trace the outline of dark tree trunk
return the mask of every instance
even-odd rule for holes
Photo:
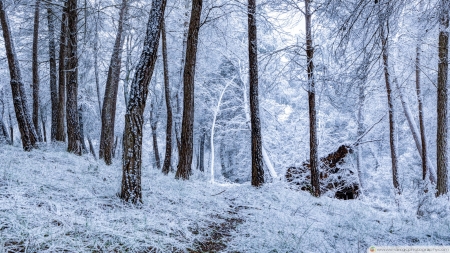
[[[42,136],[39,125],[39,77],[38,48],[39,20],[40,4],[40,0],[36,0],[35,5],[34,26],[33,37],[32,60],[32,73],[33,107],[33,112],[32,114],[33,122],[39,142],[42,142]]]
[[[170,91],[168,61],[167,47],[167,43],[165,27],[165,22],[163,20],[161,34],[162,32],[162,43],[163,57],[164,79],[164,86],[166,105],[167,116],[166,131],[166,140],[165,157],[162,172],[167,175],[170,172],[172,153],[172,131],[173,119],[171,103],[171,98]]]
[[[12,118],[10,110],[8,109],[9,124],[10,130],[10,145],[13,145],[14,143],[14,134],[12,122]]]
[[[250,97],[251,133],[251,143],[252,165],[252,176],[251,185],[258,187],[264,183],[264,174],[262,152],[262,145],[259,108],[258,77],[257,33],[256,20],[256,0],[248,0],[248,43],[249,59]]]
[[[57,85],[56,52],[55,37],[54,16],[52,4],[52,1],[50,0],[47,9],[48,28],[49,46],[50,82],[51,104],[51,141],[53,142],[57,140],[56,135],[57,137],[58,105],[58,90]]]
[[[397,151],[396,128],[395,120],[394,101],[394,97],[392,93],[392,87],[390,77],[389,63],[388,52],[388,35],[385,34],[385,30],[388,25],[388,21],[381,21],[380,33],[382,48],[382,55],[383,65],[385,80],[387,94],[389,115],[389,130],[390,144],[391,158],[393,181],[393,185],[395,189],[397,194],[401,194],[398,178],[398,168]],[[386,27],[384,26],[384,22],[386,22]]]
[[[145,108],[148,92],[149,83],[152,76],[156,61],[161,28],[166,4],[166,0],[153,0],[147,27],[143,50],[131,85],[130,94],[125,117],[125,126],[123,138],[123,172],[121,192],[120,196],[124,201],[136,204],[142,201],[141,181],[142,145],[143,113]]]
[[[314,55],[314,50],[312,36],[312,28],[311,21],[312,15],[310,9],[310,0],[305,0],[305,12],[306,34],[306,46],[307,62],[308,88],[309,113],[310,125],[310,156],[311,176],[312,194],[318,198],[321,194],[320,190],[319,177],[319,163],[318,152],[317,129],[316,109],[315,94],[314,65],[313,61]]]
[[[179,153],[181,148],[181,132],[182,110],[182,103],[183,91],[182,84],[184,72],[185,60],[187,45],[188,34],[189,26],[189,0],[184,0],[184,10],[185,8],[183,27],[183,40],[180,67],[178,87],[176,89],[175,101],[176,105],[176,111],[174,119],[174,130],[176,143],[176,147]]]
[[[192,172],[191,168],[193,156],[193,134],[194,112],[194,84],[196,60],[198,41],[198,37],[200,26],[200,20],[203,1],[201,0],[192,0],[192,6],[191,17],[189,25],[185,62],[183,78],[184,89],[183,110],[181,141],[181,148],[179,151],[179,158],[176,175],[176,179],[189,179]]]
[[[59,66],[58,89],[58,105],[57,118],[56,141],[66,142],[65,123],[65,107],[66,85],[66,56],[67,34],[67,6],[68,2],[66,0],[65,5],[62,11],[61,23],[59,55]]]
[[[25,151],[29,151],[36,147],[37,137],[36,132],[29,113],[26,93],[24,85],[22,81],[19,63],[15,51],[14,44],[12,39],[9,25],[6,12],[2,0],[0,0],[0,22],[2,27],[7,59],[10,72],[11,82],[10,80],[12,94],[16,116],[21,136],[23,147]],[[11,131],[11,139],[13,135]]]
[[[4,123],[3,119],[0,119],[0,126],[1,134],[3,138],[2,140],[2,142],[4,138],[4,140],[7,144],[11,144],[12,146],[11,141],[9,135],[8,130],[5,123]]]
[[[448,38],[449,34],[447,30],[449,25],[449,0],[440,0],[441,5],[439,27],[439,42],[438,46],[439,52],[437,95],[437,170],[437,196],[443,195],[448,192],[448,156],[447,151],[448,147],[447,143],[448,131],[447,120],[448,122],[447,114],[448,107],[447,103],[448,97],[447,92],[448,62]]]
[[[204,150],[206,134],[207,133],[203,132],[200,138],[199,156],[199,170],[202,172],[204,172]]]
[[[116,109],[118,87],[120,79],[121,59],[123,44],[124,39],[122,35],[123,31],[124,18],[125,18],[127,6],[127,0],[123,0],[119,15],[119,20],[118,29],[108,72],[105,90],[103,105],[101,116],[102,120],[102,126],[100,142],[99,157],[100,159],[104,159],[106,164],[109,165],[112,163],[112,155],[114,144],[114,133]]]
[[[67,87],[66,91],[67,95],[66,110],[67,132],[68,140],[68,152],[74,153],[78,155],[82,155],[82,142],[80,138],[80,127],[78,115],[78,84],[77,80],[78,76],[78,68],[77,45],[78,41],[77,36],[78,32],[77,27],[78,16],[77,11],[77,0],[67,0],[67,26],[68,32],[67,55]]]
[[[44,114],[42,107],[40,109],[41,114],[40,112],[40,118],[43,130],[43,141],[46,142],[47,142],[46,124],[46,116]]]
[[[80,105],[78,109],[78,113],[79,131],[80,135],[79,138],[81,142],[82,152],[83,153],[87,153],[88,151],[85,143],[84,134],[84,128],[83,111],[83,106]]]
[[[155,159],[155,161],[157,169],[161,169],[161,165],[159,153],[157,138],[157,124],[153,124],[151,128],[152,130],[153,148]]]

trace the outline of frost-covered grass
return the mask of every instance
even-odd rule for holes
[[[247,184],[210,184],[207,177],[196,171],[192,179],[188,181],[175,180],[173,174],[166,176],[144,163],[143,174],[143,205],[138,207],[122,203],[116,195],[120,190],[121,169],[119,160],[112,166],[107,166],[88,155],[81,157],[69,154],[61,147],[46,147],[30,152],[24,152],[18,147],[0,146],[0,251],[17,250],[55,252],[59,251],[78,252],[104,251],[109,252],[186,252],[205,240],[228,219],[242,219],[243,223],[237,223],[233,228],[228,239],[220,238],[227,246],[224,251],[255,252],[363,252],[371,245],[450,245],[450,212],[448,199],[429,200],[424,208],[425,216],[417,217],[417,204],[401,197],[397,202],[382,196],[353,201],[336,200],[324,197],[317,199],[304,192],[293,191],[281,180],[256,189]]]

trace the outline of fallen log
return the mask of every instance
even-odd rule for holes
[[[322,195],[326,195],[332,197],[345,200],[358,198],[359,192],[359,185],[357,176],[346,164],[346,159],[348,155],[353,153],[352,147],[349,145],[341,145],[335,152],[331,153],[324,157],[320,158],[319,176],[321,191]],[[311,170],[309,160],[307,160],[299,167],[295,167],[295,166],[288,168],[285,176],[287,181],[298,189],[311,192],[312,191],[311,182]]]

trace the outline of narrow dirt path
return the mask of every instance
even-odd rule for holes
[[[212,216],[216,222],[211,222],[206,228],[198,229],[203,231],[194,231],[199,233],[203,236],[203,240],[198,240],[194,242],[194,249],[188,249],[188,252],[192,253],[215,252],[223,252],[227,248],[227,244],[232,240],[232,233],[237,227],[239,225],[245,222],[245,220],[241,218],[239,213],[241,209],[246,207],[235,205],[233,199],[228,199],[231,203],[230,208],[223,213],[218,213]]]

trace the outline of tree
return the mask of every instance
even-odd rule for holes
[[[191,174],[191,168],[193,156],[193,135],[194,113],[194,84],[196,60],[197,53],[198,37],[200,26],[200,20],[203,1],[201,0],[193,0],[188,33],[186,53],[183,80],[184,87],[183,92],[184,93],[183,100],[183,117],[182,122],[181,145],[179,152],[179,158],[176,175],[176,178],[188,179]]]
[[[124,21],[126,13],[128,0],[123,0],[119,13],[118,28],[113,51],[108,72],[105,90],[103,105],[101,116],[102,120],[102,126],[100,142],[99,158],[104,159],[106,164],[110,165],[112,162],[112,156],[114,145],[114,133],[116,109],[118,87],[120,79],[121,59],[123,44],[124,43],[123,30]]]
[[[22,81],[21,73],[18,59],[16,54],[7,16],[4,5],[3,0],[0,0],[0,22],[2,27],[5,46],[11,80],[10,80],[12,95],[14,103],[15,112],[21,135],[23,149],[26,151],[30,151],[36,147],[37,137],[36,132],[29,113],[27,98],[24,85]],[[11,133],[11,139],[12,137],[12,131]]]
[[[317,122],[316,115],[315,92],[314,67],[314,50],[312,36],[312,29],[311,22],[312,14],[310,8],[310,0],[305,0],[305,9],[304,16],[305,14],[306,36],[306,48],[307,64],[308,86],[309,115],[310,125],[310,156],[311,176],[312,194],[317,197],[320,196],[319,171],[318,145],[317,136]]]
[[[58,101],[58,93],[57,80],[56,57],[55,32],[54,20],[54,16],[52,4],[52,1],[50,0],[47,7],[47,11],[49,48],[49,59],[50,81],[51,103],[51,140],[52,142],[57,140],[57,133],[58,111],[59,106]]]
[[[68,151],[78,155],[82,155],[82,141],[80,137],[80,128],[78,110],[78,58],[77,51],[78,37],[77,39],[78,31],[77,27],[78,21],[78,17],[77,0],[67,0],[67,20],[68,38],[67,43],[67,70],[66,68],[67,76],[67,84],[66,91],[67,95],[66,108],[67,133],[68,139]]]
[[[447,142],[448,132],[447,119],[448,121],[448,112],[447,103],[448,97],[447,92],[448,62],[448,38],[449,34],[447,30],[449,26],[449,0],[440,0],[439,5],[440,10],[439,17],[439,37],[438,50],[439,56],[438,71],[437,94],[437,152],[436,150],[437,158],[437,196],[438,196],[448,193],[448,154],[447,150],[448,146]]]
[[[394,97],[392,93],[391,76],[389,61],[389,17],[390,7],[388,2],[379,1],[378,4],[380,6],[379,23],[380,27],[379,27],[381,46],[381,50],[383,65],[383,69],[384,73],[388,104],[389,122],[389,133],[390,145],[391,159],[392,169],[393,185],[395,189],[397,194],[401,194],[399,182],[398,177],[398,168],[397,147],[395,115],[394,101]],[[382,9],[382,4],[388,6]]]
[[[120,196],[124,201],[136,204],[142,201],[141,181],[142,147],[143,114],[148,93],[148,87],[155,65],[157,54],[161,28],[165,12],[166,0],[153,0],[147,27],[146,36],[144,41],[144,45],[141,56],[139,60],[131,86],[129,100],[127,106],[125,118],[125,126],[123,138],[123,169],[122,184]]]
[[[33,117],[33,122],[36,132],[39,141],[42,142],[42,136],[39,125],[39,74],[38,51],[38,46],[39,24],[40,0],[36,0],[35,7],[34,24],[33,39],[32,62],[32,78],[33,100],[33,112],[32,119]]]
[[[59,61],[58,66],[59,70],[58,83],[58,110],[57,117],[56,140],[58,141],[65,142],[66,138],[65,129],[65,107],[66,85],[66,58],[67,36],[67,11],[68,1],[66,1],[61,15],[60,43],[59,44]]]
[[[251,185],[258,187],[264,183],[264,174],[262,152],[262,145],[259,107],[258,80],[258,57],[256,17],[256,0],[248,0],[248,39],[249,61],[249,77],[250,81],[249,85],[250,91],[249,95],[250,101],[251,129],[252,173]]]
[[[167,116],[166,129],[166,139],[165,156],[163,165],[162,172],[167,175],[170,171],[172,155],[172,135],[173,115],[172,111],[170,90],[169,75],[168,60],[167,47],[167,43],[165,25],[164,19],[162,23],[161,33],[163,57],[164,81],[164,89],[166,105]]]

